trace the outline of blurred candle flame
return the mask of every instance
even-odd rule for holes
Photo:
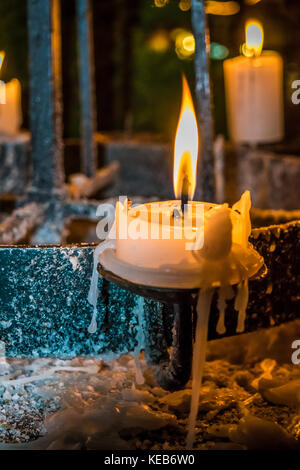
[[[6,104],[6,88],[5,84],[1,79],[0,81],[0,104]],[[1,71],[2,65],[5,57],[5,53],[4,51],[0,51],[0,73]]]
[[[4,51],[0,51],[0,72],[1,70],[5,56],[5,52]]]
[[[242,49],[243,54],[247,57],[260,56],[263,47],[264,35],[263,26],[259,21],[255,20],[250,20],[246,23],[245,30],[245,34],[246,42],[243,44]]]
[[[175,138],[174,161],[173,183],[175,196],[176,198],[180,199],[184,180],[185,178],[188,182],[188,197],[191,201],[193,198],[196,186],[196,174],[198,151],[198,130],[196,117],[193,103],[189,87],[186,79],[183,75],[182,80],[183,91],[180,114]]]

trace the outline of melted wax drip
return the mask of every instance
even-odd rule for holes
[[[47,379],[52,378],[54,373],[62,371],[75,372],[81,372],[90,374],[94,374],[98,372],[99,368],[97,364],[94,365],[81,367],[67,366],[57,366],[48,368],[46,371],[38,375],[25,376],[21,376],[20,378],[15,379],[15,373],[7,375],[0,377],[0,383],[7,385],[16,387],[16,386],[29,384],[30,383]]]
[[[213,289],[207,289],[209,290],[199,291],[197,306],[197,321],[195,339],[193,351],[192,378],[192,391],[191,406],[188,424],[188,431],[186,443],[186,448],[191,449],[193,445],[195,437],[195,427],[198,410],[200,390],[202,382],[203,373],[206,353],[206,349],[208,326],[209,317],[212,299]]]
[[[137,336],[136,334],[137,345],[134,349],[133,353],[135,362],[136,372],[136,384],[140,385],[144,384],[144,377],[142,372],[141,365],[139,359],[139,355],[144,343],[144,338],[145,340],[143,327],[144,315],[144,297],[139,297],[134,311],[137,315],[138,323]]]
[[[245,329],[246,311],[248,303],[249,294],[248,289],[248,279],[246,279],[241,281],[238,285],[238,290],[236,295],[234,308],[238,311],[238,322],[236,330],[237,333],[242,333]]]
[[[97,303],[99,292],[98,284],[99,276],[97,268],[99,258],[100,254],[104,252],[107,249],[111,248],[115,248],[115,240],[107,239],[99,244],[95,249],[94,253],[93,262],[93,270],[91,282],[88,297],[88,301],[93,307],[93,313],[92,317],[91,322],[88,328],[88,332],[92,334],[96,332],[97,328],[97,320],[96,322],[97,314]]]
[[[202,380],[205,361],[205,356],[207,339],[208,325],[213,292],[213,289],[199,291],[197,306],[197,322],[195,338],[195,342],[193,350],[192,379],[192,391],[191,406],[188,424],[188,431],[186,445],[188,449],[192,449],[195,438],[195,428],[198,411],[200,391]],[[248,289],[248,279],[244,279],[237,285],[237,292],[234,307],[238,312],[238,322],[236,331],[240,333],[244,331],[245,327],[246,311],[248,303],[249,294]],[[226,333],[225,320],[226,300],[231,298],[235,295],[231,286],[220,287],[218,300],[219,318],[216,330],[220,335]],[[241,271],[244,271],[243,267],[241,265]]]
[[[219,319],[217,325],[216,330],[219,335],[221,335],[225,334],[226,330],[225,323],[225,316],[226,302],[226,298],[224,294],[224,292],[222,288],[220,288],[218,299],[218,300]]]
[[[219,291],[218,300],[219,319],[217,325],[216,330],[219,335],[222,335],[226,333],[225,319],[226,301],[227,299],[231,299],[234,295],[234,293],[231,287],[229,286],[225,286],[227,287],[220,287]]]

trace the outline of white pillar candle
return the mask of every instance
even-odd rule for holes
[[[13,135],[17,134],[20,128],[22,122],[21,99],[21,86],[19,80],[13,78],[10,82],[1,85],[2,87],[2,91],[1,95],[3,98],[0,104],[0,134],[9,135]]]
[[[262,31],[261,34],[261,44],[251,45],[246,44],[243,51],[248,56],[241,56],[224,61],[224,76],[228,127],[230,138],[237,143],[269,143],[281,140],[284,134],[283,95],[283,62],[281,56],[275,52],[269,51],[259,55],[262,44]],[[258,25],[256,24],[257,29],[253,28],[254,34],[258,31]],[[247,42],[251,39],[246,34]]]

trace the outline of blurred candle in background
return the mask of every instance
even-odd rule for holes
[[[283,91],[283,62],[281,56],[273,51],[266,51],[262,53],[263,41],[263,27],[257,20],[249,20],[246,25],[245,31],[246,35],[246,41],[242,48],[243,55],[224,61],[224,75],[228,130],[231,140],[240,143],[269,143],[281,140],[284,134]]]
[[[5,104],[6,98],[5,88],[5,84],[1,79],[0,82],[0,104]],[[1,51],[0,54],[0,70],[1,72],[2,65],[5,55],[4,51]]]
[[[5,135],[14,135],[18,133],[22,122],[21,99],[21,86],[19,80],[14,78],[9,83],[0,82],[0,134]],[[2,66],[5,55],[3,51],[0,54],[0,72]]]

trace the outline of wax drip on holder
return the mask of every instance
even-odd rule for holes
[[[157,333],[157,327],[154,316],[146,315],[143,322],[143,334],[146,360],[151,367],[158,384],[166,390],[175,391],[183,388],[192,375],[193,379],[193,394],[188,428],[187,447],[192,448],[195,436],[195,426],[199,397],[199,392],[202,380],[205,358],[206,342],[208,338],[208,330],[210,318],[211,304],[213,297],[214,289],[181,289],[160,287],[138,284],[107,270],[102,264],[101,256],[97,268],[99,275],[108,281],[147,299],[157,300],[167,306],[167,312],[173,311],[173,333],[171,350],[169,350],[168,345],[161,341],[161,337]],[[252,279],[264,278],[266,271],[264,266]],[[135,354],[140,350],[139,340]],[[136,375],[141,376],[139,367]],[[109,259],[111,250],[106,252]]]

